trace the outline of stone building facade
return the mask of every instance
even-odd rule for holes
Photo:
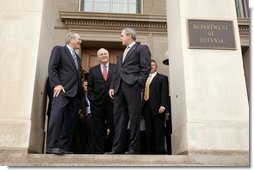
[[[85,12],[80,10],[84,4],[82,0],[39,0],[35,2],[31,0],[14,0],[10,2],[1,2],[1,27],[2,47],[7,47],[0,52],[0,70],[1,82],[0,87],[2,91],[0,95],[0,121],[1,125],[0,133],[1,137],[0,146],[1,151],[32,153],[44,153],[47,99],[45,87],[47,76],[47,66],[51,50],[54,45],[63,45],[65,35],[70,31],[76,31],[80,33],[83,42],[80,54],[83,68],[87,71],[97,63],[96,53],[99,48],[103,47],[109,50],[111,62],[115,63],[117,54],[123,50],[119,39],[121,28],[132,27],[136,29],[138,34],[137,42],[148,45],[152,53],[152,57],[159,63],[159,72],[169,76],[170,80],[170,94],[174,97],[173,104],[175,115],[173,126],[176,131],[172,136],[175,140],[173,144],[173,154],[187,154],[193,151],[241,151],[248,153],[249,132],[248,107],[247,91],[250,85],[249,74],[250,70],[248,0],[226,0],[222,2],[218,0],[202,0],[202,4],[199,0],[168,1],[164,0],[140,0],[138,14],[126,13]],[[174,50],[180,50],[185,38],[179,41],[171,31],[176,27],[177,19],[182,18],[182,14],[198,19],[203,18],[218,20],[234,20],[236,35],[237,51],[208,51],[212,54],[228,57],[229,53],[236,57],[237,64],[229,60],[232,66],[237,65],[235,72],[240,73],[236,79],[240,81],[236,88],[241,92],[236,96],[241,102],[238,108],[231,105],[237,104],[238,100],[224,104],[228,107],[219,107],[226,116],[219,119],[209,118],[210,128],[214,124],[218,130],[229,131],[230,136],[244,134],[239,142],[233,138],[233,145],[227,147],[223,142],[221,146],[204,146],[205,140],[195,145],[195,129],[203,128],[193,124],[198,121],[203,124],[203,120],[198,120],[195,115],[187,113],[193,111],[192,105],[187,103],[190,98],[188,92],[188,86],[192,89],[196,85],[186,83],[191,77],[200,78],[190,69],[192,76],[182,72],[191,68],[185,65],[180,72],[183,76],[183,82],[179,82],[179,89],[175,89],[173,80],[177,75],[174,69],[178,64],[174,63],[176,58]],[[187,49],[179,53],[179,59],[186,61],[186,52],[190,55],[195,52]],[[201,108],[205,114],[209,108],[202,103]],[[214,94],[221,93],[225,100],[231,99],[219,90]],[[169,66],[163,64],[164,59],[169,59]],[[221,5],[229,5],[229,12]],[[208,105],[214,105],[214,101],[208,100]],[[206,56],[205,52],[200,50],[198,53]],[[211,129],[204,126],[205,130],[209,132]],[[184,98],[178,101],[179,97],[183,94]],[[228,116],[233,113],[233,120]],[[230,85],[227,77],[226,85]],[[199,136],[206,132],[199,132]],[[209,73],[208,77],[214,76]],[[181,46],[174,46],[180,43]],[[181,86],[185,84],[185,89]],[[203,79],[204,75],[199,76]],[[200,6],[199,10],[195,9]],[[214,13],[217,9],[218,13]]]

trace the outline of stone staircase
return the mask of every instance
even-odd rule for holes
[[[5,166],[87,166],[94,167],[109,166],[113,167],[117,166],[140,167],[148,166],[161,167],[196,166],[227,166],[248,167],[250,166],[249,159],[249,153],[244,152],[238,153],[201,154],[185,155],[105,155],[83,154],[71,154],[65,155],[43,154],[37,154],[13,153],[15,152],[9,153],[4,151],[0,151],[0,165]]]

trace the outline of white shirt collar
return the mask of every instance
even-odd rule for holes
[[[71,53],[74,53],[76,51],[68,45],[66,45],[68,49],[69,49]]]
[[[102,71],[103,69],[104,64],[100,63],[100,67]],[[105,64],[107,67],[107,71],[109,67],[109,62]]]
[[[153,73],[148,74],[151,75],[152,79],[153,79],[158,72],[157,71]]]
[[[129,47],[129,49],[137,42],[133,42],[126,47],[130,46]]]

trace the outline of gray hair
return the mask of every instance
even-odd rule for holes
[[[100,52],[103,50],[104,50],[109,54],[108,50],[104,48],[100,48],[97,52],[97,56],[100,56]]]
[[[136,30],[135,30],[132,28],[126,28],[122,30],[126,35],[131,35],[131,36],[134,41],[136,41]]]
[[[66,44],[69,44],[71,40],[72,39],[73,39],[77,36],[74,34],[79,34],[76,32],[70,32],[66,35],[65,40]]]

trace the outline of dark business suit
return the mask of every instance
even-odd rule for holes
[[[112,76],[114,75],[112,74],[116,72],[116,64],[113,64],[109,63],[108,74],[107,80],[105,82],[101,69],[100,64],[91,68],[90,68],[89,72],[88,81],[88,97],[90,101],[91,105],[91,109],[93,122],[94,148],[94,153],[105,153],[105,151],[111,151],[112,144],[113,140],[114,129],[113,116],[113,102],[108,93],[109,92],[109,88],[112,81]],[[109,149],[105,149],[106,137],[106,129],[109,128],[110,130],[110,134],[108,138],[110,142]]]
[[[168,107],[168,98],[169,90],[168,81],[168,77],[164,75],[157,73],[152,80],[150,84],[149,93],[149,98],[148,100],[144,102],[143,114],[145,121],[146,134],[147,144],[147,153],[150,154],[165,154],[164,131],[165,130],[164,125],[165,111],[164,113],[160,113],[158,112],[161,105],[162,106],[166,108]]]
[[[119,153],[123,153],[126,149],[126,142],[128,142],[126,139],[126,134],[128,121],[130,120],[130,134],[128,149],[129,150],[139,151],[140,149],[139,144],[140,130],[141,98],[142,90],[145,84],[147,78],[149,74],[151,66],[151,54],[149,49],[147,45],[142,45],[134,44],[130,49],[127,54],[124,61],[122,63],[123,57],[123,53],[119,56],[117,64],[117,70],[114,81],[112,83],[111,88],[114,89],[114,114],[113,112],[115,129],[114,141],[112,151],[115,151]]]
[[[67,151],[71,151],[72,145],[72,140],[79,109],[80,105],[80,99],[83,95],[83,89],[81,83],[81,78],[80,74],[81,68],[80,63],[80,59],[77,54],[78,66],[78,70],[76,69],[75,64],[70,51],[67,46],[55,46],[52,51],[48,67],[49,84],[51,89],[58,85],[63,85],[65,92],[61,91],[58,97],[53,97],[47,134],[47,148],[59,148]]]
[[[169,113],[169,115],[167,119],[166,118],[165,132],[166,140],[167,154],[172,155],[172,144],[171,140],[172,128],[172,120],[171,105],[171,100],[169,95],[168,100],[168,105],[166,113]]]

